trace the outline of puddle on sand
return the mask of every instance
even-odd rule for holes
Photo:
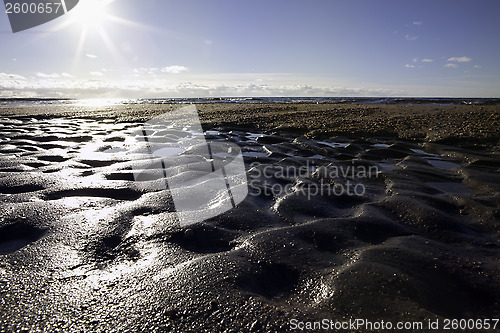
[[[256,141],[258,138],[266,136],[263,134],[259,134],[255,133],[247,132],[247,135],[245,135],[246,138],[251,141]]]
[[[30,244],[33,241],[26,239],[17,239],[9,241],[0,243],[0,255],[4,255],[7,254],[12,253],[21,249]]]
[[[242,152],[242,156],[245,157],[259,158],[264,157],[268,157],[268,154],[267,154],[263,152],[257,152],[251,151],[253,152]]]
[[[437,157],[438,155],[436,154],[428,153],[422,150],[418,149],[411,149],[411,151],[417,154],[429,156],[432,156]]]
[[[450,170],[455,168],[459,168],[462,167],[458,164],[453,162],[441,160],[439,159],[427,159],[428,162],[433,166],[440,169],[446,170]]]
[[[348,143],[344,143],[332,142],[318,141],[317,143],[321,144],[335,148],[344,148],[348,146],[350,144]]]

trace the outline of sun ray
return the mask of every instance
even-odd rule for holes
[[[85,39],[86,39],[87,31],[86,29],[82,29],[80,33],[80,35],[77,46],[76,51],[74,58],[73,65],[73,70],[74,70],[79,67],[78,66],[81,53],[82,55]]]
[[[120,52],[111,38],[110,38],[105,29],[100,28],[98,31],[99,37],[103,40],[104,44],[115,61],[115,63],[122,64],[126,63],[125,62]]]
[[[163,28],[159,28],[145,24],[138,23],[112,14],[113,8],[112,4],[117,4],[116,0],[80,0],[76,6],[65,14],[63,19],[60,19],[58,24],[50,31],[53,33],[59,33],[64,32],[70,34],[78,34],[76,38],[72,39],[76,41],[74,57],[72,63],[72,71],[77,73],[80,68],[81,61],[85,56],[88,42],[100,40],[105,47],[104,50],[107,51],[117,65],[127,65],[119,48],[114,41],[115,40],[111,33],[117,29],[112,29],[114,25],[119,25],[143,32],[157,34],[161,34],[166,37],[177,39],[184,39],[188,37],[176,32]],[[45,34],[39,38],[47,37]]]
[[[134,27],[143,30],[151,32],[162,33],[160,34],[168,33],[169,31],[163,28],[159,28],[154,26],[144,24],[125,19],[124,18],[109,14],[109,15],[106,16],[109,21],[124,25],[130,27]],[[171,33],[175,33],[172,30]]]

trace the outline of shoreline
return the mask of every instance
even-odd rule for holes
[[[204,128],[211,129],[219,127],[242,128],[282,134],[292,133],[313,138],[340,136],[367,138],[373,137],[435,143],[475,145],[482,144],[500,146],[500,106],[454,105],[391,105],[314,103],[245,103],[223,104],[206,103],[196,105]],[[0,116],[19,118],[23,117],[50,118],[58,117],[104,119],[114,119],[118,122],[145,121],[164,112],[178,108],[180,104],[146,104],[144,105],[117,105],[96,107],[82,106],[55,105],[8,107],[0,107]]]

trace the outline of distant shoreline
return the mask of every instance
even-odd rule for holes
[[[193,104],[218,103],[306,103],[312,103],[359,104],[373,104],[377,105],[381,104],[392,105],[496,105],[500,106],[500,98],[461,98],[439,97],[210,97],[208,98],[157,98],[135,99],[112,98],[94,99],[97,101],[101,101],[105,104],[117,105],[168,104],[195,103]],[[59,104],[63,105],[74,104],[84,104],[93,99],[52,98],[0,98],[0,106],[8,106],[13,105],[20,106],[24,106],[44,104]]]

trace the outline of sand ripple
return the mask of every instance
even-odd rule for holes
[[[127,136],[138,128],[139,123],[116,123],[85,119],[41,118],[0,118],[0,292],[3,309],[0,330],[27,329],[117,330],[130,329],[202,330],[218,325],[239,330],[285,330],[290,319],[351,318],[410,320],[450,317],[469,318],[500,317],[500,160],[498,151],[473,151],[444,145],[334,137],[319,141],[296,135],[277,135],[248,132],[239,128],[214,128],[206,136],[214,141],[233,142],[242,147],[251,193],[238,207],[202,223],[180,228],[169,189],[148,191],[135,183],[132,168],[141,162],[131,158],[126,149]],[[347,184],[358,184],[363,194],[329,193],[333,189],[346,188]],[[368,176],[350,174],[350,170],[376,170]],[[163,180],[152,175],[151,182]]]

